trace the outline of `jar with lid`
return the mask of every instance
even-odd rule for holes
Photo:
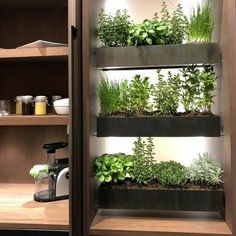
[[[16,101],[16,115],[22,115],[22,97],[24,96],[16,96],[15,103]]]
[[[22,96],[22,115],[32,115],[33,113],[33,106],[32,104],[33,100],[33,96],[29,95],[25,95],[27,96]]]
[[[50,111],[51,113],[56,114],[53,104],[54,101],[62,99],[62,96],[58,95],[53,95],[50,103]]]
[[[46,115],[47,111],[47,97],[42,95],[40,96],[36,96],[34,100],[35,102],[35,115]]]

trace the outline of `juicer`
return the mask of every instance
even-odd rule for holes
[[[35,179],[36,189],[34,196],[34,200],[41,202],[46,202],[58,200],[65,199],[69,197],[69,158],[56,159],[56,150],[67,147],[69,143],[61,142],[54,143],[48,143],[43,145],[43,148],[47,150],[48,173],[48,174]]]

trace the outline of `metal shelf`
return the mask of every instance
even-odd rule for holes
[[[219,137],[221,133],[220,120],[220,116],[166,116],[148,117],[142,116],[144,117],[97,117],[97,137],[107,137],[111,136],[124,137],[135,137],[139,136],[150,137],[194,137],[198,136],[213,137]]]
[[[162,45],[122,47],[108,47],[98,48],[96,52],[97,54],[97,67],[104,70],[127,69],[157,68],[157,67],[161,68],[180,67],[185,66],[191,64],[215,64],[221,62],[221,54],[220,47],[218,43],[203,43],[201,44],[186,44],[166,45]]]

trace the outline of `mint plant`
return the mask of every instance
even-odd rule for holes
[[[207,113],[211,113],[211,106],[213,105],[213,101],[214,93],[217,77],[212,66],[204,66],[202,71],[196,65],[192,65],[182,69],[181,74],[182,72],[183,79],[181,85],[182,91],[181,93],[182,97],[181,101],[183,105],[186,112],[194,112],[201,113],[199,112]]]
[[[208,153],[202,153],[204,154],[199,154],[197,159],[194,159],[192,163],[189,167],[188,170],[191,183],[192,182],[198,184],[206,184],[212,186],[216,188],[222,183],[222,179],[223,171],[220,166],[216,161],[214,156],[213,156]]]
[[[178,105],[179,107],[180,89],[180,78],[179,74],[175,75],[173,75],[169,70],[168,74],[168,78],[166,81],[161,73],[161,70],[157,70],[157,75],[158,82],[157,84],[153,86],[152,92],[154,104],[154,109],[159,113],[164,115],[168,115],[177,113]]]
[[[200,83],[200,89],[201,95],[198,103],[200,110],[204,113],[211,113],[211,108],[213,104],[214,90],[215,90],[217,77],[215,72],[213,66],[204,66],[202,71],[199,77]]]
[[[117,183],[118,181],[122,182],[123,181],[127,178],[133,178],[132,174],[133,170],[132,169],[134,165],[134,160],[133,156],[129,155],[125,155],[124,153],[118,153],[114,154],[104,154],[96,159],[95,161],[95,165],[96,179],[101,183]]]
[[[129,33],[129,31],[132,27],[132,23],[128,14],[127,10],[125,8],[123,11],[119,10],[117,10],[114,16],[110,14],[106,14],[103,9],[101,9],[99,15],[99,26],[97,30],[97,34],[103,46],[126,46]]]
[[[156,165],[156,169],[155,167],[157,181],[162,185],[168,187],[181,187],[186,183],[188,179],[187,174],[187,168],[179,163],[174,161],[168,161],[166,162],[161,162]]]

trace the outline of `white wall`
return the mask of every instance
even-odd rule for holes
[[[152,18],[155,12],[159,12],[161,8],[162,0],[118,0],[120,1],[112,0],[107,0],[105,6],[105,11],[108,12],[113,13],[118,9],[127,9],[132,19],[137,23],[147,18]],[[174,10],[179,3],[181,4],[184,10],[185,14],[188,14],[190,9],[196,4],[202,1],[200,0],[165,0],[166,3],[169,7],[170,12]]]

